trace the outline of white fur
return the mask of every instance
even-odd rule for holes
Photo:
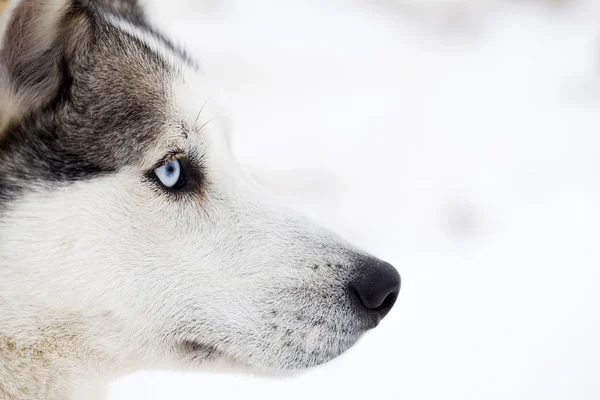
[[[65,376],[109,375],[144,367],[195,364],[174,358],[162,340],[174,329],[182,327],[181,339],[192,339],[217,348],[226,360],[261,369],[294,368],[289,356],[273,353],[283,339],[282,334],[269,332],[272,324],[293,328],[297,346],[313,351],[321,343],[336,339],[340,332],[328,332],[293,319],[293,311],[307,309],[306,320],[322,314],[331,319],[328,303],[310,305],[311,297],[329,292],[328,284],[346,276],[338,271],[313,272],[312,264],[345,263],[345,243],[291,212],[272,205],[253,189],[230,155],[225,138],[209,126],[190,137],[187,145],[211,149],[207,156],[207,168],[213,187],[205,197],[177,203],[166,195],[160,196],[140,183],[140,171],[130,169],[111,176],[49,190],[38,188],[11,207],[10,215],[0,226],[0,302],[3,317],[0,338],[22,338],[24,328],[37,327],[28,341],[51,340],[74,364],[66,366]],[[306,287],[306,296],[295,292],[300,287]],[[342,338],[349,346],[357,337]],[[196,327],[186,322],[192,319],[199,321]],[[49,338],[44,336],[45,330],[54,332]],[[95,361],[85,360],[82,356],[93,356]],[[341,325],[346,315],[339,315]]]

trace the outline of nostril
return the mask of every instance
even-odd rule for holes
[[[399,288],[394,288],[389,291],[379,292],[380,293],[374,292],[365,288],[361,288],[355,283],[349,284],[349,289],[354,296],[361,302],[364,307],[374,311],[383,311],[391,309],[395,303],[399,293]]]
[[[385,313],[389,312],[395,303],[397,299],[399,292],[398,290],[387,295],[381,305],[374,310],[375,311]]]

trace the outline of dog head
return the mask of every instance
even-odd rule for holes
[[[227,129],[221,123],[205,81],[193,59],[149,25],[134,1],[19,0],[10,6],[0,25],[0,298],[6,329],[17,329],[24,315],[41,326],[69,320],[74,340],[114,364],[129,366],[172,364],[194,366],[220,361],[263,370],[291,370],[314,366],[334,358],[354,344],[361,335],[378,324],[393,306],[399,291],[400,277],[393,267],[357,249],[306,218],[272,202],[242,170],[232,155]]]

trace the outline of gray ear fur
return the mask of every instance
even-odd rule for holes
[[[62,51],[61,30],[66,14],[71,6],[71,0],[10,0],[0,19],[0,137],[5,127],[14,119],[24,115],[48,101],[57,93],[61,80],[61,73],[59,63]]]

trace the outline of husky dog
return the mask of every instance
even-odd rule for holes
[[[227,129],[215,119],[206,100],[211,96],[194,60],[151,26],[135,0],[11,0],[0,19],[0,399],[67,399],[101,397],[101,386],[116,376],[143,368],[192,368],[226,366],[268,373],[298,370],[327,362],[352,346],[364,332],[375,327],[391,309],[399,293],[400,276],[392,266],[367,254],[305,218],[270,201],[238,165],[232,155]]]

